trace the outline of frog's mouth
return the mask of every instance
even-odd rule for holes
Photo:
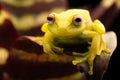
[[[88,44],[88,42],[84,42],[84,43],[70,44],[65,43],[61,43],[57,44],[57,47],[59,47],[63,49],[63,53],[64,53],[71,56],[77,56],[77,53],[79,55],[81,55],[79,54],[84,55],[84,53],[88,52],[89,48],[89,47],[92,45]],[[72,53],[76,53],[75,55]]]

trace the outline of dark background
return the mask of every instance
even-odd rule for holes
[[[68,2],[68,8],[84,8],[89,9],[91,13],[94,13],[94,10],[98,7],[102,8],[103,9],[105,9],[105,12],[101,15],[97,17],[97,18],[101,20],[101,22],[103,22],[105,26],[107,31],[114,31],[116,33],[117,37],[117,43],[118,41],[117,47],[114,52],[110,59],[108,68],[104,76],[103,80],[120,80],[120,77],[118,76],[120,71],[120,61],[119,63],[120,59],[120,52],[119,54],[120,46],[120,34],[119,36],[120,32],[120,28],[119,30],[120,24],[120,19],[119,21],[120,17],[120,8],[118,9],[115,5],[115,4],[109,8],[107,9],[101,7],[100,5],[99,7],[99,5],[102,0],[67,0]],[[94,16],[96,15],[91,15]]]

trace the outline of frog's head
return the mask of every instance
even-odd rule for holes
[[[87,10],[77,9],[70,9],[72,10],[68,10],[64,12],[58,14],[56,13],[52,13],[47,16],[47,21],[49,21],[42,26],[42,31],[45,32],[50,31],[54,36],[61,37],[70,37],[79,35],[86,27],[88,25],[92,23],[92,21],[90,17],[89,12]]]

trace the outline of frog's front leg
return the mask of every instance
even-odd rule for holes
[[[88,55],[88,59],[87,59],[90,69],[88,73],[91,75],[93,74],[93,68],[94,60],[97,54],[100,54],[100,49],[99,51],[100,47],[101,43],[100,45],[101,41],[101,35],[95,31],[93,31],[87,30],[83,32],[83,37],[86,38],[90,38],[91,40],[90,44],[92,45],[89,47]]]
[[[43,51],[49,55],[49,59],[52,61],[59,61],[59,57],[58,56],[55,52],[55,50],[61,52],[62,52],[62,49],[58,47],[57,48],[54,44],[54,37],[55,36],[51,35],[49,32],[45,34],[43,41]]]
[[[91,75],[93,74],[93,68],[94,60],[96,56],[96,55],[100,55],[102,53],[103,47],[102,49],[103,45],[101,44],[104,44],[100,42],[102,42],[102,35],[98,34],[96,34],[92,39],[91,47],[90,48],[89,52],[88,63],[90,67],[90,69],[88,73]]]
[[[50,61],[58,61],[58,57],[56,53],[52,50],[52,48],[51,44],[47,43],[44,43],[43,47],[43,51],[47,54],[48,54],[49,57],[48,57]]]

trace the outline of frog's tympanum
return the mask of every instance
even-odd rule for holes
[[[106,44],[103,38],[103,34],[106,32],[105,29],[104,25],[98,20],[96,20],[92,21],[88,10],[80,9],[72,9],[65,11],[58,14],[59,13],[50,13],[47,17],[47,22],[44,24],[43,25],[41,29],[45,33],[43,37],[41,37],[41,44],[43,47],[44,52],[48,54],[50,56],[51,60],[54,59],[58,60],[57,55],[60,54],[65,54],[70,55],[76,58],[71,62],[75,65],[76,65],[85,61],[87,61],[89,65],[89,72],[88,72],[91,76],[93,73],[93,65],[95,57],[101,55],[102,52],[109,53],[110,53],[110,51],[106,46]]]

